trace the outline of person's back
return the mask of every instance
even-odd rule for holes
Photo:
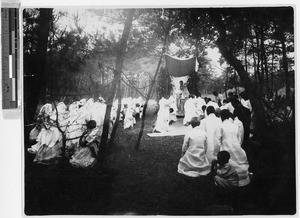
[[[222,123],[221,119],[215,116],[214,111],[215,113],[213,106],[208,106],[207,109],[208,116],[201,121],[200,129],[206,132],[207,134],[207,150],[206,154],[208,158],[209,162],[210,162],[214,159],[216,154],[214,154],[214,133],[217,128],[219,128]]]
[[[185,114],[183,115],[185,115],[183,121],[183,125],[189,125],[190,121],[193,117],[197,116],[196,109],[196,103],[195,99],[193,95],[190,95],[189,99],[186,100],[184,107]]]
[[[210,164],[206,156],[207,142],[206,143],[207,138],[206,133],[199,128],[200,121],[194,116],[191,121],[191,125],[194,128],[185,135],[183,144],[182,149],[182,156],[179,162],[178,167],[178,172],[187,176],[194,177],[203,176],[207,175],[210,171]],[[195,122],[199,123],[195,125]],[[197,119],[199,121],[194,121]]]
[[[244,130],[244,140],[248,140],[249,138],[250,132],[251,114],[250,110],[242,105],[236,98],[232,103],[233,107],[235,108],[234,113],[239,119],[243,124]]]
[[[228,110],[221,110],[221,116],[222,122],[221,127],[216,130],[214,138],[215,148],[215,152],[222,151],[228,151],[230,155],[230,162],[235,168],[238,173],[239,177],[239,186],[244,186],[250,184],[249,174],[248,170],[249,166],[246,153],[241,147],[238,137],[238,126],[230,120],[230,114]]]

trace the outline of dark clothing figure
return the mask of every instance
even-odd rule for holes
[[[240,104],[235,107],[234,113],[243,124],[244,130],[244,140],[249,140],[250,132],[251,114],[250,110],[242,105]]]

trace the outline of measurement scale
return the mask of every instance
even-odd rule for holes
[[[19,68],[19,59],[20,61],[19,46],[20,41],[19,38],[19,13],[18,9],[14,8],[1,8],[1,27],[2,61],[2,109],[13,109],[18,107],[18,92],[17,81],[20,69]]]

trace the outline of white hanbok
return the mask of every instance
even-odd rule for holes
[[[252,111],[252,106],[250,102],[250,100],[244,100],[242,97],[241,102],[242,105],[250,110],[251,113]]]
[[[202,108],[202,106],[206,105],[206,104],[205,100],[201,97],[199,97],[195,100],[196,102],[196,112],[198,116],[199,117],[204,115]]]
[[[234,121],[234,125],[235,123],[238,127],[238,138],[239,142],[242,146],[243,143],[244,135],[244,130],[243,123],[237,118],[239,117],[235,117]]]
[[[182,151],[185,152],[181,159],[180,160],[178,166],[178,172],[187,176],[194,177],[205,176],[210,173],[210,170],[211,166],[208,160],[206,155],[207,145],[207,134],[203,131],[201,130],[199,126],[197,126],[190,131],[185,135],[183,144]]]
[[[221,119],[215,116],[216,115],[212,113],[207,116],[207,117],[202,120],[201,119],[200,129],[206,132],[207,134],[207,150],[206,155],[210,163],[211,163],[213,159],[216,159],[217,153],[213,153],[215,152],[214,137],[214,132],[220,127],[222,123]]]
[[[133,109],[129,107],[130,108],[127,108],[124,120],[124,129],[133,128],[135,120],[133,116]]]
[[[190,98],[186,100],[184,107],[185,115],[183,121],[183,125],[185,125],[189,123],[193,117],[198,117],[196,105],[197,102],[192,98]]]
[[[159,102],[159,110],[157,114],[157,119],[154,130],[152,131],[157,131],[163,133],[168,132],[169,130],[170,113],[169,112],[169,101],[163,97]]]
[[[219,108],[219,105],[215,102],[213,101],[209,101],[206,105],[207,107],[211,106],[215,107],[213,108],[215,109]]]
[[[170,108],[174,109],[172,110],[174,111],[170,113],[170,121],[172,121],[176,122],[177,120],[177,116],[176,116],[178,108],[177,110],[176,99],[173,95],[171,95],[168,100],[169,100],[170,105],[169,103]]]
[[[239,186],[244,186],[249,184],[250,183],[249,174],[249,170],[248,172],[249,165],[247,160],[247,156],[245,152],[241,147],[241,145],[238,138],[238,127],[232,120],[228,119],[224,120],[220,127],[215,131],[215,136],[214,140],[216,152],[224,150],[228,151],[230,154],[230,158],[229,163],[233,165],[235,168],[238,174],[239,178]]]
[[[221,107],[223,108],[220,109],[225,109],[229,110],[229,112],[233,114],[234,110],[234,108],[231,103],[230,101],[229,103],[228,103]]]

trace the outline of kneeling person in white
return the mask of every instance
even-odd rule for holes
[[[207,145],[207,136],[205,132],[200,129],[199,124],[200,126],[200,121],[197,117],[193,117],[190,122],[193,129],[185,135],[182,150],[182,156],[179,162],[178,167],[178,172],[187,176],[192,177],[206,176],[210,171],[210,164],[206,155]]]

